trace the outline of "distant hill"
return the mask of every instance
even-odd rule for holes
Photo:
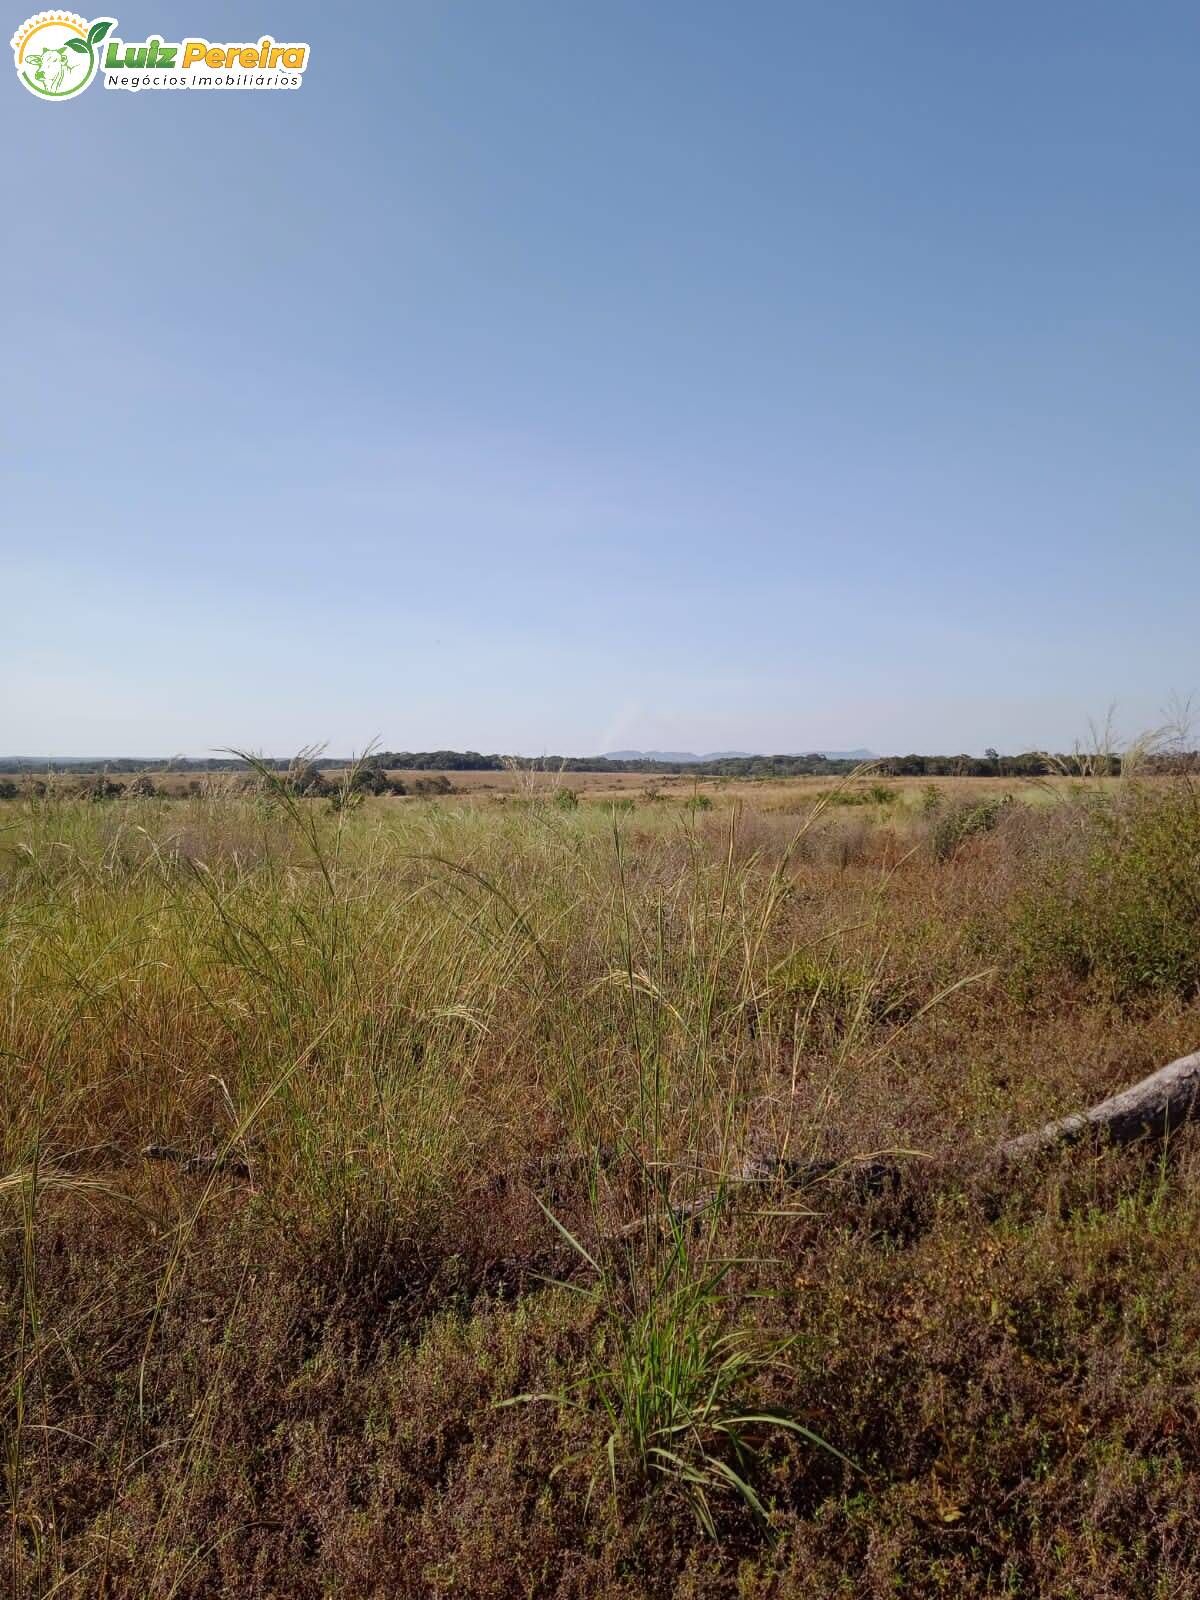
[[[701,755],[691,752],[645,751],[628,749],[604,753],[602,759],[613,761],[647,760],[677,763],[694,763],[708,760],[742,758],[748,756],[750,752],[734,751],[722,752],[718,755]]]
[[[736,759],[752,759],[756,753],[738,750],[731,750],[706,753],[655,751],[623,750],[605,753],[602,759],[613,761],[643,760],[676,763],[707,763],[716,761]],[[874,752],[862,749],[847,751],[815,750],[787,752],[789,756],[802,755],[819,755],[828,760],[868,761],[876,759]]]

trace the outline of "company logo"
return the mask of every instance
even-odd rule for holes
[[[54,100],[65,100],[80,94],[93,81],[100,65],[100,43],[116,24],[114,18],[98,18],[90,24],[77,15],[58,11],[40,13],[26,20],[11,39],[17,73],[25,87],[34,95]]]
[[[116,18],[99,18],[89,23],[75,14],[57,11],[40,13],[24,22],[11,41],[18,76],[29,91],[45,99],[64,100],[78,95],[100,74],[106,89],[285,89],[301,87],[310,52],[307,43],[278,43],[268,34],[252,42],[215,42],[195,37],[172,43],[155,36],[140,42],[126,42],[115,35]]]

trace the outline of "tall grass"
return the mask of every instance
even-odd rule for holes
[[[759,1143],[795,1158],[961,1142],[1061,1108],[1079,1089],[1011,986],[992,980],[1008,953],[1039,996],[1080,983],[1073,1025],[1100,1028],[1086,986],[1099,975],[1135,974],[1137,991],[1188,1000],[1195,945],[1195,810],[1184,789],[1151,785],[1108,805],[1003,811],[937,845],[951,807],[920,811],[876,793],[851,817],[830,791],[769,815],[735,806],[562,804],[551,786],[501,806],[447,798],[353,801],[353,775],[333,802],[306,798],[264,767],[257,793],[214,780],[185,801],[90,802],[56,795],[4,804],[0,830],[0,1213],[4,1463],[13,1592],[213,1594],[252,1522],[272,1519],[250,1468],[244,1521],[226,1510],[210,1532],[201,1508],[236,1479],[227,1441],[238,1411],[226,1385],[261,1383],[271,1396],[262,1437],[310,1400],[326,1429],[378,1351],[423,1371],[437,1315],[461,1330],[436,1339],[482,1340],[514,1292],[535,1297],[507,1326],[520,1345],[459,1374],[475,1408],[444,1429],[461,1450],[503,1428],[531,1430],[545,1480],[582,1486],[588,1525],[644,1526],[683,1501],[706,1537],[777,1522],[799,1476],[865,1493],[845,1459],[869,1455],[819,1383],[819,1322],[846,1287],[832,1269],[816,1302],[803,1289],[822,1194],[742,1193],[737,1174]],[[1069,836],[1069,895],[1036,874]],[[1144,1052],[1163,1050],[1188,1021],[1165,1009]],[[401,1424],[374,1402],[358,1433],[373,1440]],[[96,1402],[104,1348],[119,1376]],[[343,1342],[327,1370],[320,1353],[329,1326]],[[867,1305],[847,1314],[839,1337],[850,1344]],[[444,1419],[459,1401],[439,1390],[430,1414]],[[1005,1029],[1004,1089],[994,1062],[998,1026]],[[496,1407],[534,1393],[555,1406]]]
[[[622,1286],[602,1274],[613,1325],[641,1331],[648,1352],[667,1350],[676,1334],[694,1362],[716,1279],[670,1226],[675,1207],[723,1177],[745,1145],[749,1089],[740,1059],[750,1028],[763,1041],[775,1026],[769,958],[788,899],[788,860],[819,812],[806,815],[779,860],[736,859],[737,813],[702,834],[693,812],[632,825],[620,814],[539,804],[500,813],[429,804],[373,812],[306,801],[263,765],[256,796],[215,787],[181,805],[146,802],[119,811],[50,798],[22,811],[4,855],[4,1051],[10,1085],[0,1117],[5,1170],[38,1172],[62,1163],[127,1173],[147,1145],[209,1161],[199,1193],[180,1193],[146,1333],[137,1405],[145,1411],[147,1361],[166,1305],[208,1211],[225,1194],[221,1163],[232,1154],[250,1168],[261,1203],[346,1250],[365,1220],[387,1215],[393,1236],[417,1229],[501,1166],[518,1168],[555,1150],[581,1152],[590,1178],[576,1223],[596,1237],[639,1216],[645,1268]],[[693,1379],[724,1395],[728,1374],[752,1366],[739,1342],[707,1334]],[[636,1422],[638,1458],[684,1445]],[[631,1345],[613,1370],[630,1379]],[[35,1336],[32,1308],[21,1326]]]

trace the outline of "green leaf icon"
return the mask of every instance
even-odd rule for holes
[[[110,30],[113,24],[111,20],[103,20],[93,24],[87,33],[87,41],[89,45],[94,46],[100,42]]]
[[[78,38],[73,37],[66,40],[66,47],[80,53],[88,53],[89,46],[82,40]]]

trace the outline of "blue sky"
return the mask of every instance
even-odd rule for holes
[[[1196,612],[1200,559],[1200,15],[1193,5],[884,3],[753,0],[417,0],[352,8],[256,2],[115,7],[121,37],[304,38],[313,49],[304,87],[293,93],[86,93],[60,106],[35,101],[11,76],[0,95],[7,216],[0,285],[8,312],[0,422],[4,492],[0,545],[0,753],[199,753],[239,743],[283,754],[303,743],[581,753],[616,747],[928,750],[1069,746],[1113,701],[1124,733],[1154,724],[1169,696],[1200,689]]]

